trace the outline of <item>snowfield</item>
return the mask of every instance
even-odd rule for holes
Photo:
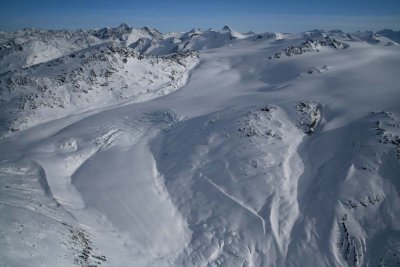
[[[122,23],[119,27],[94,30],[56,31],[26,29],[11,33],[0,31],[0,246],[0,266],[398,266],[400,261],[400,58],[399,33],[389,30],[351,33],[315,30],[298,34],[278,33],[240,33],[226,26],[220,31],[195,29],[189,32],[163,34],[151,28],[134,29]]]

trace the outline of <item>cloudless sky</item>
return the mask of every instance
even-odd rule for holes
[[[385,28],[400,30],[400,0],[247,0],[140,0],[62,0],[0,0],[0,30],[15,30],[28,27],[52,29],[71,28],[98,28],[108,26],[117,26],[123,21],[134,27],[151,26],[164,32],[171,31],[185,31],[194,28],[210,28],[219,29],[226,24],[240,31],[252,30],[258,32],[270,31],[297,32],[313,29],[342,29],[347,31],[364,30],[377,30]]]

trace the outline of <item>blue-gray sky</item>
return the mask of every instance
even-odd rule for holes
[[[212,28],[217,29],[226,24],[241,31],[252,30],[258,32],[268,31],[297,32],[313,29],[342,29],[347,31],[364,30],[368,29],[375,30],[386,28],[400,30],[400,0],[246,0],[141,0],[62,0],[0,0],[0,30],[15,30],[27,27],[53,29],[70,28],[96,28],[108,26],[115,26],[123,22],[135,27],[147,26],[154,27],[164,32],[169,31],[184,31],[193,28]]]

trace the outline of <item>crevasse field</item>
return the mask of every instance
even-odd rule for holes
[[[310,31],[296,34],[278,33],[239,33],[227,26],[220,30],[193,30],[189,32],[163,34],[152,28],[136,29],[123,24],[115,28],[55,31],[26,29],[15,32],[0,32],[0,266],[281,266],[399,266],[400,260],[400,95],[400,33],[387,30],[375,32]]]

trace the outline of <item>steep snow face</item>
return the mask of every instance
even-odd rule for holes
[[[399,208],[398,183],[394,177],[398,177],[399,167],[399,162],[396,158],[396,145],[379,141],[379,135],[385,132],[379,125],[385,128],[384,124],[391,121],[388,131],[392,131],[399,126],[395,114],[381,113],[370,113],[358,121],[336,129],[322,132],[305,141],[299,149],[299,153],[303,155],[302,159],[304,163],[305,171],[299,180],[299,210],[304,216],[293,229],[293,235],[301,238],[291,244],[291,252],[288,256],[288,262],[295,267],[301,255],[312,253],[314,257],[303,260],[305,265],[323,265],[328,264],[350,266],[391,265],[398,260],[397,253],[388,255],[386,250],[398,251],[398,227],[395,222],[399,220]],[[330,251],[325,260],[319,255],[323,250]],[[310,146],[314,147],[310,154]]]
[[[237,266],[246,265],[268,266],[281,263],[287,252],[292,228],[299,214],[296,191],[298,179],[303,169],[301,160],[297,153],[297,147],[301,142],[303,135],[282,109],[275,106],[266,106],[241,109],[230,109],[180,123],[166,134],[162,136],[161,144],[155,145],[159,172],[164,173],[166,186],[175,204],[188,220],[188,227],[194,232],[188,246],[175,263],[180,266],[217,265]]]
[[[176,115],[168,110],[139,116],[131,116],[120,121],[120,125],[104,129],[103,134],[96,138],[92,144],[87,144],[94,148],[92,155],[71,175],[71,182],[82,197],[83,202],[86,208],[94,209],[102,214],[122,233],[130,240],[134,240],[136,249],[142,253],[141,258],[148,262],[156,259],[163,264],[173,261],[185,247],[190,236],[190,231],[187,227],[186,222],[173,204],[170,196],[165,188],[163,175],[157,171],[157,163],[149,150],[147,142],[152,139],[157,131],[153,131],[155,127],[167,127],[176,121]],[[57,164],[52,163],[56,168]],[[107,164],[102,163],[107,160]]]
[[[148,33],[130,44],[125,37],[135,31],[125,24],[117,28],[86,31],[100,42],[56,59],[0,75],[2,132],[15,129],[0,139],[0,208],[3,215],[0,219],[0,266],[24,266],[28,257],[30,266],[238,266],[395,266],[400,260],[399,198],[400,150],[400,93],[399,89],[400,55],[398,45],[386,46],[387,37],[370,33],[349,34],[338,30],[328,32],[317,30],[296,34],[264,33],[233,37],[233,30],[226,28],[220,31],[198,30],[161,36],[157,31],[145,28],[140,30]],[[372,36],[381,42],[365,41]]]

